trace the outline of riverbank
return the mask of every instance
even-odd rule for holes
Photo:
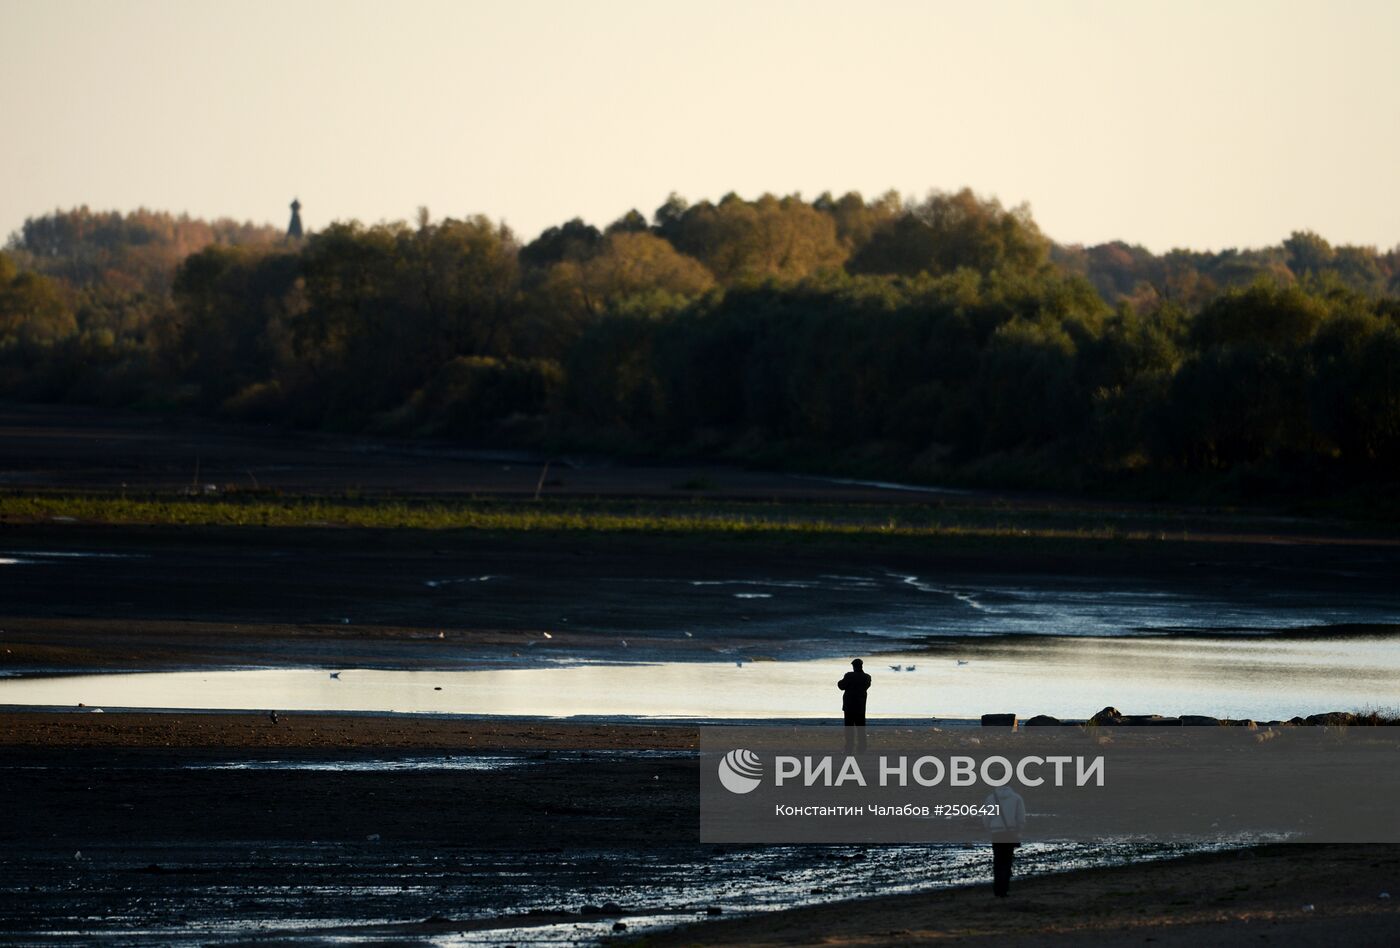
[[[1009,899],[994,899],[986,886],[855,900],[681,927],[638,942],[650,946],[792,946],[799,945],[994,944],[1001,948],[1085,945],[1108,948],[1148,943],[1161,946],[1231,946],[1247,944],[1390,946],[1400,941],[1400,847],[1285,845],[1189,856],[1163,862],[1079,870],[1014,881]]]
[[[10,816],[0,830],[0,939],[24,945],[63,931],[152,944],[186,944],[197,918],[199,943],[241,944],[258,939],[369,939],[384,944],[456,936],[494,943],[591,942],[636,934],[657,945],[975,943],[1020,945],[1232,944],[1264,934],[1271,944],[1394,944],[1400,917],[1379,892],[1400,890],[1400,848],[1366,846],[1287,846],[1168,859],[1171,849],[1033,845],[1023,852],[1011,900],[994,902],[986,891],[986,856],[979,847],[713,847],[698,842],[696,728],[690,725],[297,714],[268,715],[0,712],[0,792]],[[1161,741],[1171,729],[1149,728],[1143,736]]]
[[[104,748],[233,750],[294,749],[315,752],[330,750],[419,751],[459,752],[577,750],[692,750],[698,748],[698,732],[694,726],[558,721],[532,721],[334,714],[279,714],[275,723],[265,714],[215,713],[186,714],[113,712],[104,714],[0,711],[0,748],[52,751]]]

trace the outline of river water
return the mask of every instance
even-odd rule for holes
[[[1084,719],[1107,704],[1129,713],[1198,714],[1266,720],[1324,711],[1395,707],[1400,701],[1400,637],[1383,635],[1317,637],[1082,637],[1013,636],[951,643],[933,652],[898,652],[867,657],[874,683],[868,700],[871,719],[971,718],[990,711]],[[287,668],[31,677],[0,679],[0,705],[173,709],[267,709],[313,711],[724,719],[830,718],[840,706],[835,683],[848,666],[838,658],[792,661],[747,660],[742,656],[728,661],[633,663],[543,660],[535,667],[422,671]]]

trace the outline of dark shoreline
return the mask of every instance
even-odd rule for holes
[[[620,921],[651,944],[810,944],[840,933],[838,943],[862,944],[995,936],[1013,944],[1115,944],[1145,937],[1237,939],[1240,926],[1264,922],[1281,937],[1308,930],[1366,945],[1399,932],[1400,917],[1375,895],[1400,881],[1400,846],[1272,846],[1134,864],[1149,853],[1101,857],[1118,866],[1057,870],[1028,853],[1012,911],[995,911],[980,882],[981,851],[959,847],[918,850],[931,868],[949,860],[953,888],[933,878],[913,894],[862,896],[900,881],[903,849],[852,854],[847,847],[710,847],[697,843],[695,727],[652,722],[424,719],[379,716],[287,714],[275,725],[263,715],[0,712],[0,796],[8,801],[10,818],[0,830],[0,938],[27,944],[57,925],[92,937],[119,938],[134,925],[147,943],[184,944],[183,917],[203,918],[211,940],[231,943],[281,937],[410,939],[541,927],[571,940],[604,940]],[[384,769],[383,760],[436,762],[444,756],[515,760],[518,767]],[[830,881],[874,874],[864,890],[848,891]],[[666,932],[667,927],[708,919],[710,904],[724,905],[719,920]],[[779,904],[756,903],[754,892],[773,887]],[[1318,912],[1300,917],[1302,896],[1316,904]],[[615,915],[598,909],[611,899],[620,905]]]

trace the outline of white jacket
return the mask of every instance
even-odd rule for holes
[[[999,812],[995,814],[988,813],[982,816],[984,829],[993,834],[994,839],[1001,837],[1019,837],[1025,826],[1026,816],[1024,802],[1021,796],[1008,786],[1003,786],[994,789],[984,801],[984,805],[990,806],[995,805],[999,807]]]

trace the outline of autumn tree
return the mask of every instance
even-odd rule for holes
[[[791,283],[820,271],[841,266],[847,253],[837,236],[835,220],[793,195],[781,199],[767,193],[755,201],[746,201],[731,192],[715,205],[707,201],[688,207],[674,197],[657,212],[658,232],[679,250],[700,260],[720,282],[726,285],[770,279]]]
[[[876,233],[851,263],[854,272],[909,275],[921,273],[942,274],[964,267],[983,273],[1004,270],[1033,272],[1048,264],[1050,242],[1041,234],[1025,204],[1006,211],[996,199],[980,199],[968,188],[955,193],[933,192]]]

